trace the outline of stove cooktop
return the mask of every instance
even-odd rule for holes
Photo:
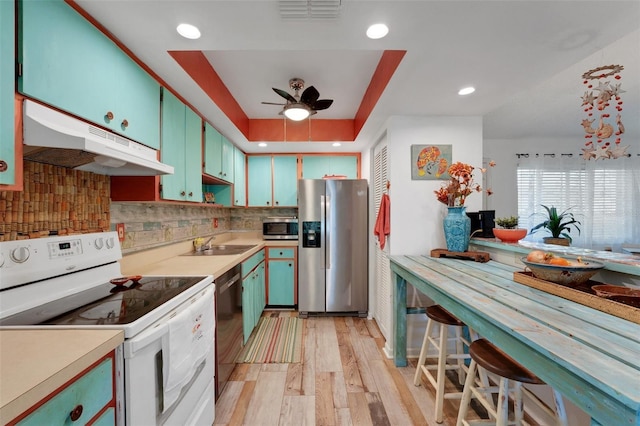
[[[204,277],[134,277],[134,279],[124,280],[115,279],[93,290],[104,296],[95,302],[62,315],[45,322],[44,324],[70,325],[103,324],[128,324],[138,319],[204,279]]]

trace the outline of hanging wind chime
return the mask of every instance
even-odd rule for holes
[[[621,83],[616,82],[622,78],[620,74],[624,67],[620,65],[611,65],[595,68],[582,74],[583,82],[587,89],[582,97],[582,107],[587,116],[582,122],[585,133],[585,140],[582,157],[586,160],[595,159],[595,160],[609,158],[613,159],[630,156],[626,151],[630,146],[621,146],[621,136],[625,131],[621,115],[623,102],[620,95],[626,92],[621,89]],[[615,81],[604,80],[612,76]],[[597,117],[597,127],[593,126]],[[594,86],[596,80],[598,85]]]

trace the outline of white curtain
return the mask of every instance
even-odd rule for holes
[[[640,244],[640,157],[636,156],[626,158],[585,161],[581,158],[561,156],[542,156],[519,159],[517,172],[518,186],[518,213],[520,220],[520,226],[530,229],[544,219],[544,208],[540,205],[555,206],[560,212],[568,208],[580,222],[580,234],[573,228],[570,233],[573,240],[572,245],[591,249],[620,251],[623,244]],[[532,235],[527,236],[526,240],[539,241],[549,234],[541,230]]]

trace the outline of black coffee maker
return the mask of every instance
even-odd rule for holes
[[[493,229],[495,226],[495,210],[482,210],[478,212],[467,212],[468,217],[471,219],[471,235],[473,236],[487,238],[494,238]]]

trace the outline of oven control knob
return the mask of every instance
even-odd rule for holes
[[[106,246],[109,250],[110,249],[114,248],[115,244],[115,241],[113,237],[110,237],[106,239]]]
[[[96,239],[94,243],[96,248],[99,250],[101,250],[102,249],[104,245],[104,241],[102,237],[100,237]]]
[[[10,256],[11,260],[17,263],[23,263],[28,260],[28,259],[30,255],[29,249],[26,247],[17,247],[10,252]]]

